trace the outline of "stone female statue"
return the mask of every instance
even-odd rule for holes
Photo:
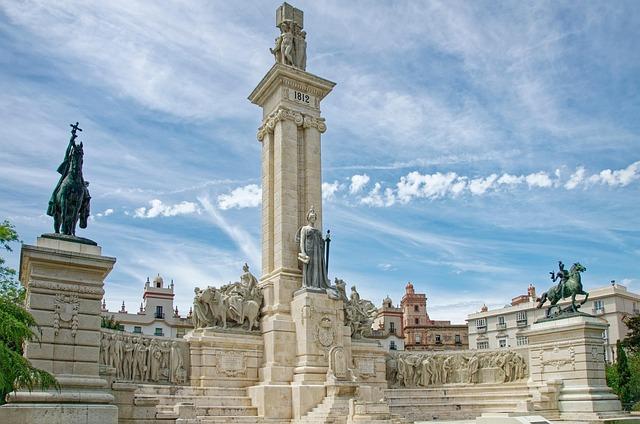
[[[303,226],[300,231],[300,241],[298,259],[302,264],[302,270],[303,274],[302,283],[303,287],[308,287],[326,289],[330,287],[326,273],[325,260],[325,243],[321,231],[314,226],[317,219],[317,215],[313,207],[307,213],[307,219],[308,225]]]

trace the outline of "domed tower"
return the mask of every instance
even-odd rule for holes
[[[168,287],[164,286],[164,278],[158,274],[150,283],[148,278],[143,293],[144,311],[148,314],[154,314],[154,317],[158,319],[165,319],[165,313],[171,314],[173,310],[173,302],[174,296],[173,283]]]

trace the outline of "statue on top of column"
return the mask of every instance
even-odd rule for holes
[[[306,70],[306,32],[302,30],[303,26],[303,12],[285,2],[276,11],[276,26],[280,29],[281,33],[275,40],[275,47],[270,50],[275,58],[276,62],[303,70]]]

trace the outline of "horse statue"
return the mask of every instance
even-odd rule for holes
[[[90,197],[88,189],[89,182],[84,181],[82,172],[83,160],[83,143],[76,144],[75,139],[77,138],[76,131],[82,131],[77,125],[72,125],[72,135],[63,162],[58,169],[61,177],[50,199],[47,214],[54,218],[54,232],[70,236],[75,236],[76,225],[80,222],[80,228],[86,228],[90,212]]]
[[[579,263],[574,263],[569,271],[564,270],[564,265],[560,262],[560,271],[556,274],[552,272],[551,277],[552,281],[560,280],[559,284],[552,287],[539,298],[537,308],[541,308],[547,300],[551,303],[545,315],[549,319],[552,308],[561,300],[571,297],[571,306],[563,310],[559,311],[560,313],[570,311],[575,313],[588,299],[589,293],[583,290],[580,273],[586,271],[585,267]],[[583,295],[586,297],[578,304],[576,304],[576,295]]]

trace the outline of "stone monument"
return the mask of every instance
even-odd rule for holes
[[[53,374],[61,385],[61,391],[52,390],[27,392],[19,390],[8,395],[8,404],[0,408],[0,421],[16,424],[62,422],[72,424],[95,423],[116,423],[118,414],[113,395],[108,392],[107,381],[99,376],[99,360],[101,340],[100,302],[104,294],[104,280],[114,266],[115,258],[102,256],[101,249],[94,241],[75,236],[75,225],[79,219],[81,228],[86,227],[89,197],[82,175],[82,143],[76,144],[77,131],[81,131],[77,123],[72,128],[72,135],[63,163],[57,170],[62,174],[49,203],[49,213],[53,216],[56,233],[62,230],[62,234],[45,234],[37,239],[36,245],[23,245],[21,250],[20,280],[26,291],[26,309],[33,315],[41,330],[40,342],[28,342],[23,353],[34,366]]]

